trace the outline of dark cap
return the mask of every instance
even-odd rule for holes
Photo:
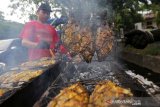
[[[39,6],[38,10],[44,10],[50,12],[52,12],[51,8],[48,3],[43,3]]]

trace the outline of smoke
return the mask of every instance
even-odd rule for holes
[[[55,0],[55,2],[63,8],[64,8],[68,15],[73,15],[77,22],[79,22],[80,20],[81,23],[90,21],[90,20],[94,18],[98,18],[99,15],[105,11],[107,11],[106,13],[107,16],[105,20],[109,20],[112,19],[114,11],[113,13],[113,11],[111,2],[108,0]],[[104,5],[103,3],[104,1]]]
[[[27,49],[21,45],[21,40],[17,38],[18,39],[13,39],[1,40],[0,43],[1,45],[3,42],[3,46],[0,47],[2,50],[0,51],[0,69],[4,71],[5,71],[13,67],[15,67],[19,64],[27,60],[28,55],[27,54]],[[4,68],[5,66],[5,70],[2,66],[3,69],[1,69],[1,65],[2,65],[1,63],[4,63],[5,64]]]

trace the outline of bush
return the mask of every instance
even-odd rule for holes
[[[136,49],[130,46],[128,46],[125,48],[123,49],[126,51],[128,51],[141,54],[144,55],[148,55],[159,56],[160,54],[160,42],[155,42],[157,43],[149,44],[145,49],[141,50],[143,49]]]

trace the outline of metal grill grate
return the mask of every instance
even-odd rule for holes
[[[142,86],[135,80],[132,79],[121,70],[114,68],[114,71],[112,64],[114,63],[104,62],[98,62],[96,61],[89,64],[83,62],[76,64],[72,63],[74,62],[66,63],[65,67],[64,65],[60,65],[63,67],[61,73],[57,78],[47,90],[40,99],[35,105],[35,107],[37,106],[40,107],[45,107],[49,102],[50,101],[65,87],[66,87],[79,81],[80,82],[85,86],[89,93],[91,93],[98,82],[102,80],[108,80],[112,81],[118,85],[126,88],[130,88],[134,96],[139,96],[143,97],[144,96],[148,96],[146,93],[146,92]]]

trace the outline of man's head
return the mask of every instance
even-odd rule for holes
[[[52,12],[51,7],[50,8],[49,4],[45,3],[42,3],[39,7],[37,11],[38,20],[43,21],[41,22],[46,22],[47,20],[50,16],[50,12]]]

